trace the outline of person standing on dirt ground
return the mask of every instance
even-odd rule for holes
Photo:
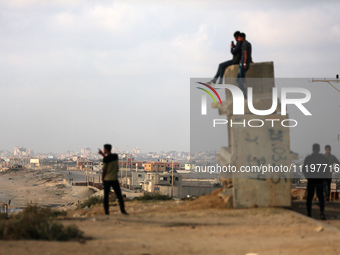
[[[312,202],[315,192],[315,188],[319,202],[320,210],[320,220],[326,220],[326,217],[324,213],[324,209],[325,205],[324,200],[324,188],[325,172],[323,172],[325,166],[327,169],[328,162],[325,156],[319,153],[320,151],[320,144],[313,144],[313,153],[305,158],[303,168],[303,172],[307,180],[308,180],[307,185],[307,200],[306,202],[308,217],[312,217]]]
[[[109,198],[110,188],[112,187],[119,201],[120,210],[123,215],[129,215],[125,210],[124,201],[121,191],[118,179],[119,164],[118,163],[118,154],[114,153],[111,153],[112,146],[109,144],[104,144],[104,152],[99,149],[98,153],[103,156],[103,166],[102,179],[104,187],[104,210],[106,215],[109,215]]]
[[[325,157],[327,158],[328,162],[328,172],[327,170],[328,175],[324,182],[325,200],[328,201],[330,201],[331,190],[332,174],[333,170],[335,166],[340,164],[339,160],[333,155],[331,153],[331,147],[330,145],[326,145],[325,148]]]

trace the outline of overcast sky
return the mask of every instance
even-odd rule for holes
[[[13,150],[14,146],[22,145],[31,148],[36,152],[63,152],[67,150],[79,151],[83,147],[88,146],[94,150],[108,141],[120,149],[140,147],[143,152],[165,150],[189,151],[189,93],[190,77],[211,77],[215,74],[218,63],[230,59],[229,47],[234,31],[239,30],[244,31],[253,47],[253,58],[255,62],[274,61],[276,77],[311,77],[333,77],[340,72],[340,20],[339,15],[340,3],[335,1],[185,1],[106,1],[0,0],[0,65],[1,89],[0,112],[0,150]],[[339,95],[330,107],[336,107],[331,112],[339,115]],[[337,132],[328,136],[337,139]],[[329,89],[329,93],[336,94],[335,90]]]

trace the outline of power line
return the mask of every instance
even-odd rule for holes
[[[312,82],[326,82],[330,85],[340,93],[340,90],[331,83],[332,82],[338,82],[336,83],[340,82],[338,73],[336,76],[336,79],[330,79],[316,80],[312,79]]]

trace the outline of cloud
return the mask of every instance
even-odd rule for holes
[[[151,151],[172,149],[185,150],[190,146],[183,143],[189,136],[189,80],[193,77],[211,78],[216,71],[218,63],[230,59],[229,45],[235,30],[245,31],[253,47],[254,61],[274,61],[276,77],[334,76],[338,68],[340,32],[337,10],[340,5],[329,0],[312,4],[308,1],[259,1],[255,3],[250,1],[235,2],[177,1],[142,1],[65,1],[47,1],[19,0],[0,3],[1,38],[0,45],[1,91],[7,95],[1,102],[0,114],[7,117],[20,116],[25,122],[25,132],[18,132],[12,127],[20,122],[17,118],[5,124],[0,139],[6,148],[26,142],[28,147],[33,142],[36,150],[44,151],[47,146],[43,143],[47,138],[58,151],[78,148],[83,141],[89,146],[99,140],[103,140],[111,130],[120,135],[114,138],[117,144],[138,146]],[[93,135],[102,122],[106,124],[103,134]],[[108,104],[113,111],[97,111]],[[48,130],[40,133],[36,131],[39,125]],[[73,129],[68,125],[73,119],[75,124]],[[28,117],[33,115],[35,122]]]

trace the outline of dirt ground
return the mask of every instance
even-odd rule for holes
[[[338,202],[327,202],[326,200],[325,205],[325,209],[326,221],[322,221],[323,224],[335,227],[339,229],[340,231],[340,203]],[[303,215],[307,216],[306,205],[306,201],[293,201],[292,205],[292,209],[297,212]],[[318,202],[314,201],[312,207],[312,215],[313,219],[320,220],[320,208],[319,210]]]
[[[75,208],[75,205],[78,200],[84,200],[95,192],[87,187],[76,186],[72,186],[68,183],[64,184],[65,175],[53,172],[36,170],[20,170],[18,171],[9,171],[0,173],[0,201],[8,203],[9,199],[11,202],[10,207],[14,208],[23,207],[30,203],[31,203],[43,206],[71,208]]]
[[[29,241],[0,241],[0,254],[91,254],[138,254],[142,255],[151,254],[249,254],[302,254],[340,254],[339,239],[340,235],[337,217],[340,213],[339,204],[334,210],[328,221],[321,221],[305,217],[289,209],[271,208],[237,209],[224,209],[220,199],[212,194],[194,201],[139,202],[135,201],[125,203],[130,216],[120,215],[118,206],[110,206],[110,216],[103,215],[103,207],[97,207],[84,210],[69,211],[67,216],[60,220],[65,224],[76,224],[88,236],[93,238],[84,242],[71,241],[67,242]],[[293,209],[297,211],[305,209],[303,202],[293,203]],[[314,211],[318,210],[317,205],[313,205]],[[325,213],[330,214],[329,205]]]

